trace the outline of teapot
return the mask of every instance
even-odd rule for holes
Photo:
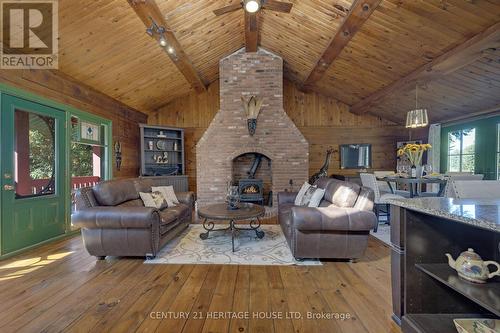
[[[471,248],[468,248],[468,250],[461,253],[459,257],[455,261],[449,253],[444,254],[448,257],[448,262],[449,266],[457,271],[459,276],[464,279],[476,283],[485,283],[487,279],[489,279],[495,276],[500,276],[500,265],[493,261],[483,261],[481,257]],[[497,268],[497,270],[491,273],[488,268],[489,265],[495,265]]]

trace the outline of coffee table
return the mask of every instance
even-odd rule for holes
[[[263,206],[247,203],[239,203],[239,209],[233,210],[229,210],[226,203],[222,203],[220,204],[215,204],[209,205],[199,208],[198,213],[199,216],[204,219],[203,226],[206,232],[200,234],[200,238],[204,240],[208,238],[210,232],[231,230],[232,250],[235,253],[234,244],[234,235],[236,230],[250,230],[255,231],[256,235],[259,239],[263,239],[265,232],[259,229],[261,225],[260,217],[264,216],[265,210]],[[229,221],[229,226],[224,228],[215,228],[215,224],[214,221]],[[237,227],[235,222],[248,219],[251,219],[248,227]]]

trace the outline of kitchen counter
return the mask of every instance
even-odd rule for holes
[[[438,217],[444,218],[471,225],[476,227],[498,232],[500,232],[500,200],[486,199],[467,199],[445,198],[430,197],[428,198],[399,199],[393,199],[389,201],[390,204],[414,211]]]

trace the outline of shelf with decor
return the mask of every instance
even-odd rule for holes
[[[187,184],[187,178],[185,175],[185,161],[184,138],[184,130],[179,128],[140,124],[141,144],[141,176],[145,177],[160,176],[177,176],[185,178]]]

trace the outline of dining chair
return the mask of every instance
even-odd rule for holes
[[[375,174],[365,173],[360,173],[361,182],[364,187],[367,187],[373,190],[375,195],[374,202],[374,210],[377,217],[377,221],[380,222],[380,212],[385,213],[387,220],[387,224],[390,224],[390,205],[387,200],[394,199],[404,199],[405,197],[396,194],[388,193],[381,193],[377,179]],[[377,232],[378,228],[378,223],[374,230],[374,232]],[[381,210],[381,206],[385,208],[385,211]]]
[[[382,181],[377,179],[377,182],[379,186],[380,193],[382,194],[389,193],[393,193],[390,187],[392,187],[394,194],[397,194],[407,198],[411,197],[409,191],[399,190],[397,188],[397,183],[395,182],[390,182],[391,186],[389,186],[389,185],[386,181]],[[390,176],[394,176],[396,172],[392,171],[373,171],[373,175],[374,174],[376,178],[380,178]]]
[[[455,173],[449,173],[445,175],[447,178],[447,182],[445,186],[444,193],[444,197],[451,198],[456,198],[457,196],[455,189],[454,184],[457,181],[482,181],[485,175],[481,174],[477,174]]]
[[[452,184],[453,189],[455,194],[455,198],[462,199],[500,199],[500,180],[455,180]]]

